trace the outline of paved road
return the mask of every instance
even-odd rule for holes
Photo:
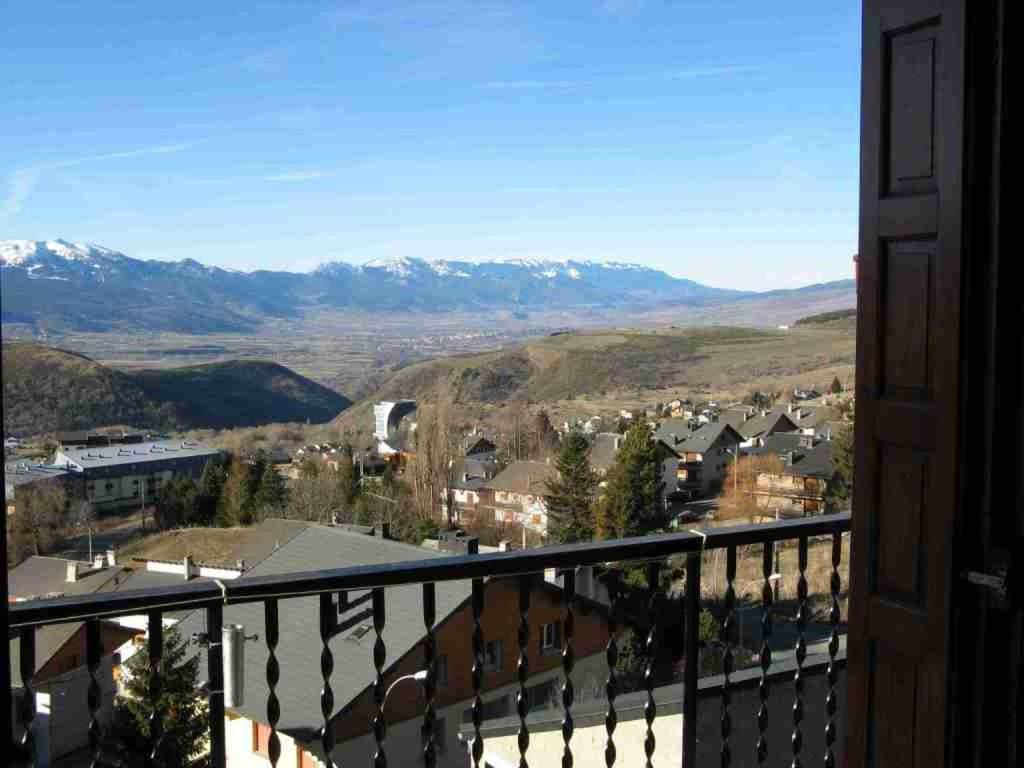
[[[117,525],[99,532],[94,532],[92,538],[93,553],[104,552],[111,547],[118,549],[142,533],[141,516],[135,514]],[[79,535],[69,538],[66,549],[59,555],[63,557],[78,557],[84,560],[88,558],[89,552],[88,534],[84,532]]]

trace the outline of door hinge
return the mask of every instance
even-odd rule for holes
[[[967,582],[987,589],[996,592],[1001,598],[1005,598],[1007,594],[1007,582],[1005,574],[992,574],[973,571],[969,571],[965,573],[964,577]]]

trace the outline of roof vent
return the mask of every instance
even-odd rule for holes
[[[349,636],[349,638],[356,641],[361,639],[369,633],[372,627],[366,624],[358,625]]]

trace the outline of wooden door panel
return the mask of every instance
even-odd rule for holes
[[[863,34],[857,413],[857,457],[851,578],[847,766],[942,766],[946,753],[946,704],[953,529],[959,506],[960,353],[963,77],[963,0],[865,0]]]

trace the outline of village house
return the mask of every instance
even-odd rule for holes
[[[547,536],[547,508],[544,500],[548,481],[557,478],[557,470],[549,464],[533,461],[518,461],[511,464],[482,486],[479,491],[479,506],[485,510],[493,510],[495,522],[516,523],[543,536]]]
[[[826,512],[826,494],[830,484],[835,481],[836,473],[832,458],[832,442],[819,440],[810,435],[791,433],[773,435],[767,439],[764,446],[754,451],[752,455],[776,455],[781,459],[782,471],[778,473],[758,473],[754,492],[758,507],[775,517],[801,517]]]
[[[372,592],[344,592],[331,596],[329,648],[333,658],[334,707],[329,719],[337,745],[330,756],[337,765],[355,765],[374,752],[373,720],[376,713],[373,660],[375,639]],[[323,685],[319,665],[307,663],[322,652],[318,599],[312,596],[279,602],[279,625],[289,629],[275,652],[281,668],[288,671],[275,686],[282,716],[277,725],[281,748],[281,768],[309,768],[325,764],[319,732],[323,724],[319,693]],[[380,636],[387,654],[380,671],[386,688],[401,679],[386,705],[388,763],[394,765],[417,765],[422,759],[423,683],[411,677],[425,668],[423,591],[419,584],[385,589],[379,605],[384,617]],[[436,699],[435,741],[440,768],[463,768],[466,756],[459,746],[458,733],[473,703],[472,654],[466,640],[473,628],[470,581],[450,581],[435,585]],[[302,570],[438,558],[444,553],[334,527],[310,526],[275,550],[242,577],[284,574]],[[485,721],[513,713],[518,682],[519,580],[496,579],[485,582],[481,625],[485,644],[482,684]],[[537,575],[531,591],[527,689],[531,709],[545,707],[560,685],[563,608],[561,589]],[[266,768],[270,728],[267,718],[266,643],[247,643],[244,666],[245,701],[226,712],[226,747],[233,766]],[[606,608],[577,589],[575,621],[576,680],[599,684],[606,674],[604,646],[607,641]],[[224,621],[262,632],[266,612],[261,604],[227,605]],[[197,611],[184,620],[180,629],[184,636],[205,630],[205,615]]]
[[[599,477],[603,478],[614,464],[618,451],[625,436],[615,433],[599,433],[594,435],[591,440],[589,459],[591,467]]]
[[[743,438],[742,448],[753,448],[763,445],[767,438],[777,433],[798,432],[798,427],[794,420],[784,410],[763,410],[757,415],[753,416],[742,423],[737,430]]]
[[[672,431],[663,434],[674,442],[673,449],[679,458],[676,463],[676,489],[680,496],[690,499],[713,495],[720,488],[728,463],[733,460],[743,439],[741,435],[727,423],[719,421],[706,424],[696,430],[681,436]],[[670,431],[676,427],[669,426]]]

